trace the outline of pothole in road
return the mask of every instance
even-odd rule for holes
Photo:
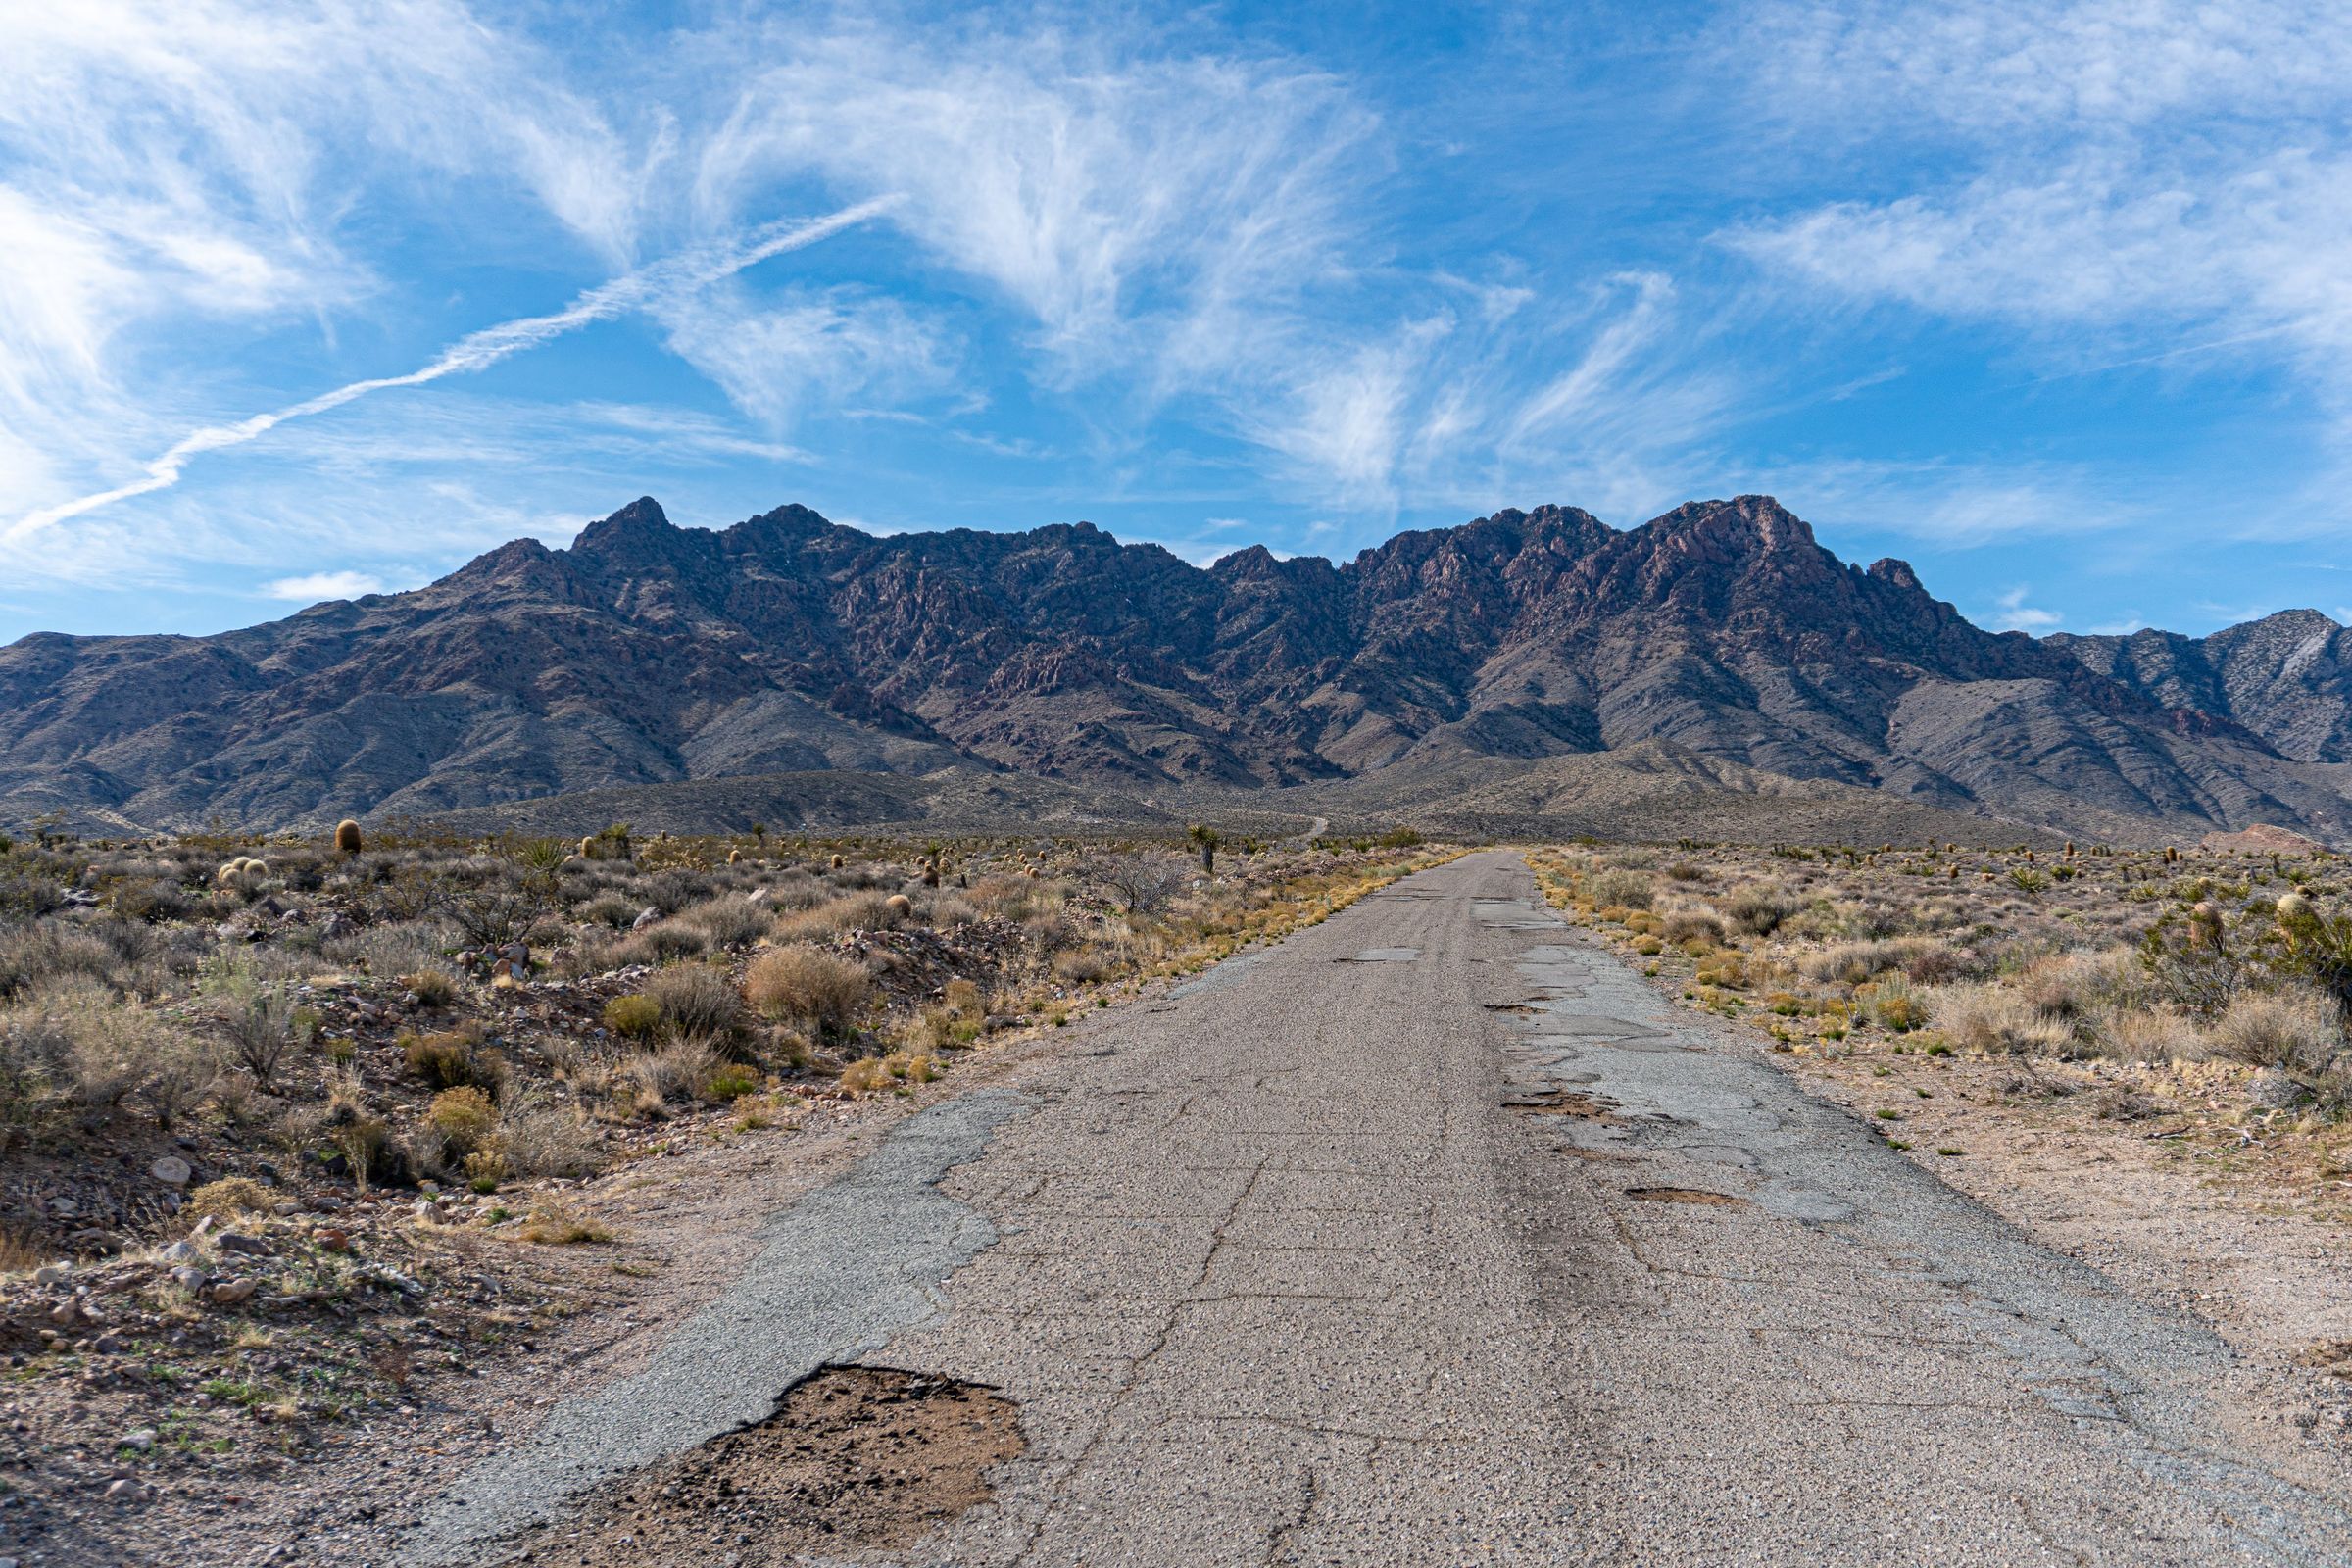
[[[1640,1200],[1682,1204],[1727,1206],[1743,1205],[1746,1200],[1736,1196],[1704,1190],[1671,1187],[1637,1187],[1625,1189],[1626,1196]]]
[[[1524,1115],[1563,1116],[1598,1122],[1617,1123],[1623,1119],[1614,1114],[1616,1103],[1597,1096],[1575,1090],[1554,1089],[1530,1092],[1505,1100],[1506,1107]]]
[[[986,1473],[1025,1449],[1014,1402],[985,1386],[889,1368],[831,1365],[789,1389],[772,1416],[610,1483],[580,1501],[570,1518],[527,1533],[532,1562],[597,1568],[693,1568],[723,1561],[759,1568],[900,1547],[992,1495]]]

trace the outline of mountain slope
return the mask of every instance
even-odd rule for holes
[[[1454,528],[1404,533],[1344,564],[1248,550],[1199,569],[1153,545],[1123,545],[1091,525],[870,537],[791,506],[719,531],[675,527],[649,498],[589,526],[567,551],[511,543],[418,592],[320,606],[285,620],[214,638],[27,638],[0,652],[0,815],[58,808],[89,821],[172,827],[220,815],[270,823],[463,808],[565,792],[825,769],[928,775],[943,768],[1007,769],[1110,791],[1305,785],[1481,758],[1541,759],[1663,743],[1699,759],[1882,792],[1922,806],[2064,825],[2146,820],[2195,832],[2270,820],[2332,840],[2346,836],[2345,804],[2328,742],[2293,757],[2191,682],[2118,678],[2082,648],[1982,631],[1927,593],[1902,562],[1846,566],[1769,497],[1692,504],[1624,532],[1571,508],[1500,513]]]
[[[2352,631],[2315,610],[2295,610],[2233,626],[2198,640],[2150,628],[2125,636],[2053,635],[2044,641],[2068,652],[2093,670],[2168,706],[2192,709],[2238,722],[2287,757],[2312,761],[2352,762]]]

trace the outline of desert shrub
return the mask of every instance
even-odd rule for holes
[[[808,948],[792,947],[766,953],[755,960],[745,980],[745,995],[754,1008],[769,1018],[803,1024],[823,1033],[838,1034],[852,1026],[873,999],[873,978],[858,963]]]
[[[408,921],[383,921],[365,927],[350,937],[328,945],[324,953],[335,961],[360,965],[372,975],[388,977],[417,971],[442,962],[445,951],[455,945],[456,932],[435,919]]]
[[[459,991],[457,979],[448,969],[435,965],[404,974],[400,978],[420,1006],[430,1009],[447,1008],[458,999]]]
[[[2121,949],[2098,953],[2075,952],[2034,960],[2019,978],[2018,989],[2035,1007],[2050,1017],[2073,1021],[2087,1019],[2104,1009],[2144,1007],[2156,1000],[2134,953]]]
[[[712,946],[723,948],[741,947],[767,933],[774,920],[770,912],[739,896],[728,896],[708,901],[690,907],[677,916],[677,923],[701,931]]]
[[[625,1076],[639,1086],[641,1109],[652,1110],[668,1102],[694,1097],[721,1062],[721,1055],[716,1043],[707,1036],[686,1035],[669,1039],[660,1050],[633,1056],[623,1069]]]
[[[948,982],[943,991],[943,1004],[960,1018],[977,1019],[983,1014],[983,998],[979,986],[970,979],[960,977]]]
[[[661,1007],[663,1025],[673,1036],[721,1038],[733,1035],[741,1027],[742,1002],[736,991],[723,973],[706,966],[688,965],[661,973],[651,981],[645,994]]]
[[[1038,890],[1038,883],[1028,878],[999,875],[985,878],[969,889],[965,896],[985,916],[1018,921],[1026,914]]]
[[[458,891],[447,903],[446,913],[467,946],[478,948],[502,948],[516,941],[547,912],[549,897],[539,886],[495,881]]]
[[[644,907],[638,902],[616,893],[608,892],[599,894],[580,905],[575,911],[576,916],[585,923],[604,925],[618,930],[627,929]]]
[[[144,1076],[139,1088],[139,1097],[160,1128],[167,1131],[199,1106],[213,1091],[221,1077],[222,1061],[216,1048],[209,1042],[197,1039],[175,1029],[167,1029],[147,1047]]]
[[[1584,882],[1583,891],[1598,905],[1645,910],[1652,906],[1652,882],[1649,876],[1634,869],[1610,868],[1595,872]]]
[[[727,1103],[757,1091],[760,1085],[760,1077],[755,1069],[745,1063],[725,1062],[712,1069],[702,1086],[702,1096],[715,1103]]]
[[[2346,1049],[2342,1030],[2333,1001],[2313,991],[2300,989],[2239,995],[2210,1028],[2210,1042],[2216,1054],[2258,1067],[2278,1068],[2299,1076],[2312,1077],[2329,1070]]]
[[[1965,982],[1925,992],[1929,1019],[1958,1048],[1984,1053],[2061,1054],[2074,1044],[2074,1031],[2064,1022],[2048,1017],[2015,990],[1990,983]]]
[[[1967,960],[1959,951],[1942,942],[1928,942],[1920,944],[1903,962],[1902,967],[1907,978],[1916,984],[1932,986],[1946,983],[1959,977],[1967,969]]]
[[[713,944],[707,930],[679,919],[662,921],[636,933],[615,951],[625,963],[665,963],[706,955]]]
[[[1876,984],[1869,998],[1870,1015],[1883,1027],[1893,1033],[1905,1033],[1923,1026],[1928,1019],[1928,1007],[1924,999],[1898,974],[1890,974]]]
[[[691,906],[709,899],[714,888],[710,878],[695,872],[674,867],[661,871],[646,879],[643,888],[645,903],[666,915],[674,915]]]
[[[1098,982],[1113,972],[1113,965],[1108,956],[1098,951],[1074,950],[1059,954],[1053,960],[1052,967],[1054,974],[1066,983],[1083,984]]]
[[[1722,909],[1731,921],[1744,931],[1760,936],[1770,935],[1802,906],[1800,902],[1777,888],[1753,884],[1736,890],[1723,901]]]
[[[218,1221],[231,1221],[244,1214],[268,1212],[275,1201],[268,1190],[249,1178],[229,1177],[199,1185],[190,1194],[182,1211],[191,1219],[212,1218]]]
[[[36,1000],[48,1010],[67,1039],[64,1062],[74,1102],[88,1107],[117,1106],[148,1074],[150,1060],[170,1038],[171,1031],[144,1008],[118,1004],[109,990],[82,979],[45,989]]]
[[[466,1156],[488,1144],[497,1126],[497,1110],[489,1096],[477,1087],[463,1085],[441,1091],[432,1101],[424,1116],[424,1127],[438,1145],[439,1163],[447,1167],[461,1163]]]
[[[182,917],[193,905],[184,891],[174,880],[153,879],[124,882],[114,890],[109,901],[114,913],[125,921],[163,922]]]
[[[307,1046],[315,1030],[315,1021],[306,1011],[297,1008],[285,985],[261,981],[248,969],[230,969],[215,986],[220,998],[219,1028],[234,1059],[263,1091],[273,1091],[278,1068],[299,1044]]]
[[[630,1039],[650,1038],[663,1021],[662,1004],[653,997],[639,994],[612,998],[603,1010],[604,1023],[613,1034]]]
[[[2168,1010],[2140,1010],[2119,1009],[2106,1014],[2096,1026],[2100,1047],[2108,1054],[2131,1060],[2158,1063],[2199,1058],[2209,1054],[2209,1046],[2193,1022]]]
[[[856,1094],[871,1093],[896,1086],[896,1078],[880,1058],[864,1058],[848,1064],[838,1079],[839,1087],[847,1093]]]
[[[505,1114],[496,1132],[494,1148],[512,1173],[520,1176],[578,1178],[593,1175],[602,1163],[602,1143],[597,1133],[574,1108],[543,1102],[527,1103]]]
[[[1902,967],[1914,954],[1922,951],[1924,944],[1917,940],[1877,940],[1835,944],[1819,952],[1805,955],[1798,961],[1798,969],[1805,979],[1817,983],[1859,984],[1888,970]]]
[[[927,918],[930,924],[944,928],[952,928],[977,923],[982,917],[977,907],[965,898],[953,893],[945,893],[931,899]]]
[[[102,981],[117,961],[113,948],[89,933],[51,921],[39,921],[26,925],[0,929],[0,997],[21,995],[51,982],[79,977]]]
[[[427,1035],[405,1034],[400,1041],[408,1070],[430,1088],[443,1091],[469,1086],[481,1088],[495,1096],[503,1086],[507,1066],[501,1054],[485,1046],[479,1028],[470,1026]]]
[[[826,885],[805,872],[797,871],[768,883],[765,903],[770,909],[780,913],[801,911],[818,906],[834,896]]]
[[[1665,915],[1660,934],[1670,943],[1679,944],[1701,942],[1712,945],[1722,944],[1727,935],[1724,920],[1713,910],[1703,906],[1686,906],[1669,910]]]
[[[1192,874],[1191,861],[1165,854],[1145,853],[1101,856],[1089,866],[1089,877],[1123,910],[1132,915],[1148,915],[1165,908]]]
[[[870,890],[841,896],[809,910],[777,918],[774,929],[778,939],[786,942],[817,940],[846,931],[893,929],[899,922],[890,906],[890,896]]]

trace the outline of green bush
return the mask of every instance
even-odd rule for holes
[[[627,1039],[643,1039],[651,1037],[662,1022],[662,1010],[661,1003],[651,996],[636,994],[614,998],[608,1002],[603,1012],[605,1025],[615,1034]]]

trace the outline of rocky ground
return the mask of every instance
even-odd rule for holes
[[[563,848],[527,842],[381,845],[345,857],[308,845],[41,845],[1,857],[20,916],[0,933],[0,1064],[7,1068],[0,1341],[10,1397],[0,1444],[0,1556],[24,1563],[241,1562],[366,1531],[378,1510],[499,1442],[500,1428],[577,1381],[607,1376],[640,1350],[642,1326],[689,1303],[737,1264],[759,1215],[847,1159],[910,1107],[1016,1058],[1071,1017],[1324,914],[1427,857],[1409,848],[1234,845],[1206,882],[1185,847],[1040,842],[771,847],[747,839]],[[850,1000],[782,991],[760,965],[777,955],[826,961]],[[486,906],[516,893],[514,933],[467,932]],[[260,851],[261,873],[221,874]]]

